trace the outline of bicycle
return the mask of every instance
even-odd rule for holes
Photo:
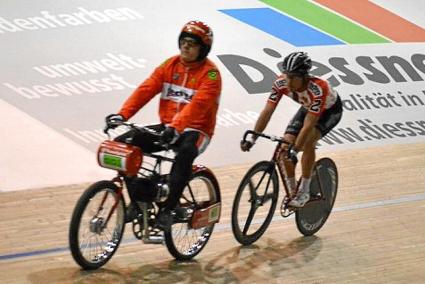
[[[322,158],[315,162],[310,189],[310,200],[301,208],[295,208],[288,205],[291,199],[285,180],[285,174],[284,167],[279,161],[279,149],[282,144],[289,144],[288,142],[276,136],[256,132],[249,130],[245,132],[242,142],[246,141],[247,135],[256,135],[254,136],[265,138],[277,143],[274,153],[270,161],[261,161],[253,165],[247,172],[240,183],[234,199],[231,218],[232,222],[232,231],[237,241],[243,245],[248,245],[253,243],[259,239],[264,233],[272,220],[277,205],[279,192],[279,180],[278,173],[280,175],[286,195],[283,199],[280,210],[281,216],[286,218],[295,213],[295,217],[297,228],[302,235],[309,236],[315,234],[325,223],[332,210],[336,197],[338,186],[338,174],[335,162],[329,158]],[[262,212],[257,212],[266,207]]]
[[[78,200],[72,215],[69,231],[69,245],[74,261],[84,269],[96,269],[106,264],[118,249],[124,233],[125,224],[131,222],[134,236],[145,243],[150,244],[165,244],[170,254],[177,260],[189,260],[196,256],[206,245],[213,231],[215,223],[219,222],[221,209],[221,198],[219,184],[212,171],[205,166],[197,165],[192,165],[192,175],[180,197],[178,206],[173,212],[173,222],[168,228],[158,228],[157,218],[162,203],[166,200],[169,190],[166,185],[169,174],[162,174],[162,162],[174,163],[174,159],[167,156],[168,152],[175,149],[170,145],[161,145],[166,149],[165,154],[145,153],[139,147],[111,140],[109,132],[105,129],[109,139],[100,144],[97,155],[99,166],[117,171],[117,175],[112,180],[104,180],[96,182],[87,188]],[[131,213],[124,196],[125,180],[128,175],[137,177],[143,186],[137,190],[136,194],[127,189],[134,214]],[[122,122],[118,124],[157,136],[161,135],[149,128],[137,126],[133,123]],[[153,164],[145,161],[144,156],[153,158]],[[180,216],[174,212],[181,212]]]

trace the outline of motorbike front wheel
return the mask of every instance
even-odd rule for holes
[[[109,261],[118,248],[124,232],[125,222],[125,205],[123,197],[117,186],[112,181],[99,181],[90,186],[82,195],[79,199],[73,212],[70,224],[69,235],[69,246],[74,260],[84,269],[95,269],[99,268]]]

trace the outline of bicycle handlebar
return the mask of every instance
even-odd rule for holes
[[[270,140],[274,142],[278,142],[279,144],[283,144],[290,145],[291,143],[280,137],[274,135],[270,135],[253,131],[254,130],[247,130],[244,134],[242,142],[246,142],[247,141],[246,139],[249,134],[250,134],[257,137],[262,137]],[[290,158],[294,165],[297,164],[298,160],[296,156]]]
[[[113,128],[110,126],[117,126],[115,127],[122,126],[126,126],[132,129],[134,129],[138,131],[148,133],[151,135],[156,136],[159,138],[162,136],[162,133],[150,128],[138,125],[137,124],[119,120],[115,120],[117,121],[110,121],[104,129],[104,131],[108,136],[110,140],[110,136],[109,131]],[[155,141],[154,144],[157,145],[161,146],[166,150],[172,150],[176,151],[176,148],[174,144],[164,143],[163,143],[159,141]]]
[[[282,138],[274,135],[270,135],[258,132],[252,130],[248,130],[244,133],[243,140],[241,141],[245,142],[248,135],[250,135],[250,134],[257,137],[262,137],[271,140],[271,141],[280,143],[287,144],[289,145],[290,143]]]
[[[136,129],[136,130],[149,133],[156,136],[160,136],[162,135],[158,132],[150,128],[142,126],[139,126],[134,123],[132,123],[124,121],[116,120],[117,121],[112,121],[104,128],[104,132],[109,135],[109,130],[113,129],[109,126],[126,126],[132,129]]]

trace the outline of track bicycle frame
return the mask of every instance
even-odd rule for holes
[[[282,212],[282,217],[287,217],[296,211],[299,208],[292,208],[288,207],[288,204],[291,199],[290,198],[289,191],[285,182],[285,176],[286,178],[285,169],[283,163],[280,158],[281,151],[280,149],[282,144],[290,144],[289,142],[277,136],[260,133],[250,130],[245,132],[242,141],[247,141],[246,139],[248,135],[253,135],[258,137],[262,137],[277,143],[274,153],[270,161],[270,167],[274,167],[270,169],[270,174],[269,178],[267,182],[266,191],[264,194],[260,204],[261,205],[266,201],[267,193],[270,182],[273,172],[277,167],[286,195],[283,201]],[[318,181],[319,189],[319,193],[311,197],[304,207],[311,203],[316,201],[325,200],[325,198],[322,189],[322,184],[318,170],[315,165],[314,170]],[[264,173],[257,185],[251,193],[255,193],[259,186],[262,182],[266,174]],[[288,208],[290,212],[283,214]]]

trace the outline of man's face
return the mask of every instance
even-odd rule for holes
[[[180,40],[180,55],[181,59],[185,62],[194,62],[198,58],[200,51],[201,46],[200,45],[197,41],[192,38],[188,37],[185,37]]]
[[[303,86],[303,77],[297,74],[289,73],[287,75],[288,86],[291,92],[301,91],[301,90]]]

